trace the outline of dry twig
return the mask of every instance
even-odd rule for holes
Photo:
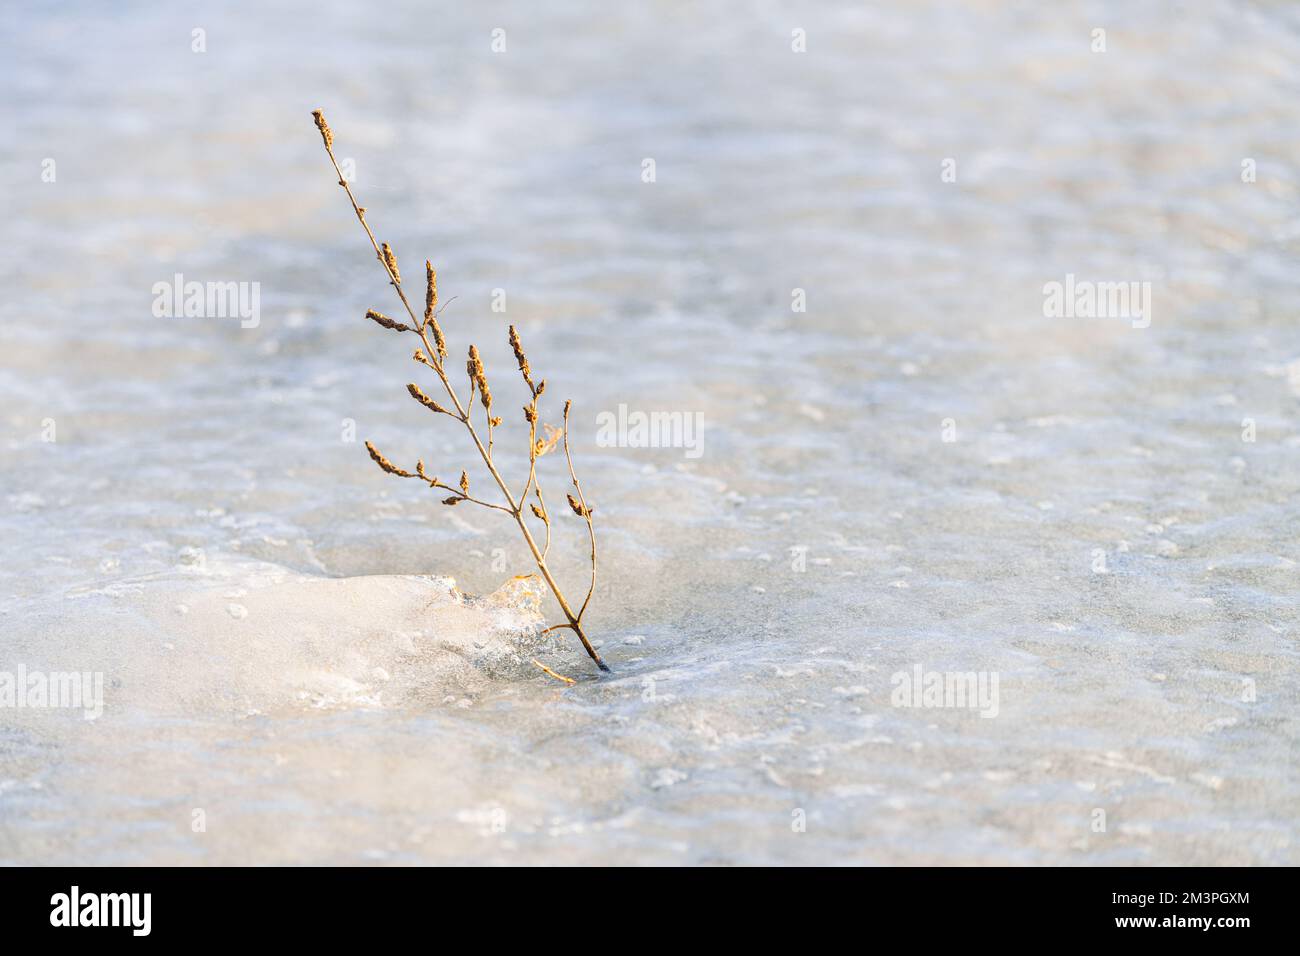
[[[466,368],[469,379],[469,397],[463,405],[448,377],[445,364],[448,354],[445,336],[438,320],[437,274],[431,262],[426,260],[426,294],[424,315],[418,318],[403,289],[396,255],[388,243],[378,242],[333,153],[333,134],[320,109],[312,113],[334,170],[376,254],[410,319],[410,325],[392,319],[372,309],[365,316],[387,330],[417,335],[424,349],[415,349],[413,360],[435,372],[452,406],[448,409],[432,399],[415,382],[407,385],[410,396],[432,412],[447,415],[462,422],[506,503],[498,504],[470,496],[468,474],[463,470],[456,486],[449,486],[427,472],[421,459],[413,473],[395,466],[367,440],[366,447],[371,457],[386,474],[424,481],[431,488],[452,492],[442,503],[451,506],[466,502],[509,513],[517,524],[541,574],[557,601],[567,621],[545,630],[572,629],[591,658],[603,672],[609,670],[585,634],[581,621],[594,592],[596,577],[596,543],[591,508],[586,501],[574,470],[569,443],[569,401],[564,402],[563,431],[546,425],[547,437],[538,438],[539,400],[547,385],[544,380],[534,384],[532,371],[515,326],[509,326],[509,341],[531,398],[523,410],[529,429],[529,470],[523,489],[516,499],[493,462],[494,429],[503,421],[492,413],[493,398],[477,348],[470,344]],[[551,515],[547,510],[536,474],[536,460],[554,448],[561,438],[574,492],[567,497],[572,510],[586,521],[590,541],[591,583],[583,603],[575,614],[546,564],[551,542]],[[470,416],[476,391],[484,410],[487,440],[484,444]],[[540,549],[525,519],[524,507],[545,526],[545,544]],[[564,677],[535,661],[548,675],[573,683],[571,678]],[[527,502],[530,489],[537,503]]]

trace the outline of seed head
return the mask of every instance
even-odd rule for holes
[[[436,317],[429,319],[428,324],[432,331],[434,339],[434,346],[438,354],[440,360],[445,359],[447,355],[447,350],[444,336]]]
[[[515,326],[509,325],[509,340],[518,363],[518,367],[530,391],[537,392],[531,379],[531,369],[527,358],[523,350],[521,342]]]
[[[451,413],[427,396],[417,384],[413,383],[408,383],[407,388],[410,395],[425,407],[434,412],[449,414]]]
[[[402,477],[413,477],[412,473],[406,471],[395,466],[385,457],[367,440],[365,446],[370,456],[378,465],[381,469],[387,473]]]
[[[476,346],[471,345],[469,349],[469,359],[467,363],[467,372],[478,388],[484,408],[490,410],[492,401],[491,393],[487,383],[482,363]]]
[[[426,260],[426,306],[424,316],[424,325],[432,330],[434,345],[439,361],[445,359],[447,355],[445,338],[436,317],[436,311],[438,302],[437,289],[437,278],[436,271],[429,260]]]
[[[566,495],[571,508],[575,514],[581,517],[588,518],[591,513],[591,509],[582,505],[571,494]]]
[[[427,279],[425,319],[426,323],[432,319],[437,305],[437,278],[436,271],[432,265],[430,260],[426,260],[426,275]]]
[[[459,486],[463,494],[468,495],[469,489],[469,482],[466,471],[463,470],[460,477]]]
[[[321,134],[325,146],[327,150],[332,147],[333,135],[331,130],[323,115],[322,111],[318,109],[312,112],[317,127]]]
[[[396,331],[401,332],[413,331],[410,327],[402,323],[397,322],[384,314],[372,309],[366,311],[366,317],[385,328]]]
[[[389,244],[385,241],[381,246],[381,253],[383,262],[390,272],[394,282],[400,284],[401,280],[400,273],[395,256]]]

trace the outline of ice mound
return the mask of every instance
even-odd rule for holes
[[[55,606],[29,608],[8,616],[20,632],[6,638],[6,655],[29,670],[103,672],[106,714],[118,706],[194,713],[227,708],[248,716],[290,708],[397,707],[442,703],[449,694],[461,696],[493,681],[536,676],[531,660],[544,648],[555,648],[555,634],[541,638],[543,587],[535,577],[515,577],[488,596],[476,599],[461,592],[452,578],[428,575],[385,575],[332,578],[304,575],[271,565],[208,568],[189,576],[116,581],[111,587],[70,592]]]

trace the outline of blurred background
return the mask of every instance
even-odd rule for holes
[[[0,711],[0,861],[31,863],[1296,863],[1299,338],[1295,325],[1300,12],[1290,3],[524,4],[241,3],[6,4],[0,15],[2,257],[0,273],[0,666],[102,667],[111,685],[100,721]],[[505,415],[498,453],[514,475],[526,460],[506,324],[516,324],[553,405],[572,397],[576,464],[597,510],[602,572],[589,623],[615,673],[597,682],[569,646],[570,690],[542,676],[430,678],[429,693],[401,706],[302,708],[291,693],[246,708],[238,685],[196,698],[136,689],[184,647],[133,622],[144,596],[212,575],[235,588],[268,564],[300,576],[446,575],[478,594],[532,568],[505,516],[447,507],[374,469],[360,442],[486,486],[458,429],[437,425],[405,395],[411,345],[363,320],[365,309],[400,310],[327,162],[309,112],[323,108],[375,232],[394,248],[417,301],[425,257],[436,264],[454,361],[476,342]],[[1000,675],[999,715],[891,706],[891,676],[915,668]],[[1150,323],[1045,314],[1044,286],[1064,279],[1151,283]],[[625,407],[702,421],[700,453],[598,442],[598,416]],[[155,285],[184,281],[256,283],[256,317],[158,316]],[[585,531],[567,520],[553,549],[564,581],[583,592]],[[255,671],[264,652],[231,622],[222,653]],[[547,458],[543,475],[559,501],[562,463]]]

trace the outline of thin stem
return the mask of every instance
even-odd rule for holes
[[[535,393],[530,404],[529,429],[529,470],[525,485],[519,496],[520,503],[527,501],[529,490],[535,479],[537,415],[537,397]]]
[[[354,209],[356,215],[372,244],[377,258],[383,266],[416,328],[422,328],[424,322],[417,318],[402,289],[400,281],[385,259],[375,236],[365,218],[363,207],[360,207],[343,174],[330,145],[326,144],[326,151],[339,177],[338,183],[345,191]]]
[[[551,541],[551,524],[549,518],[549,513],[546,508],[541,491],[540,484],[534,487],[534,494],[538,501],[540,509],[545,517],[543,519],[546,530],[546,534],[545,543],[543,549],[543,558],[548,554]]]
[[[589,590],[577,615],[579,622],[586,609],[594,592],[597,571],[596,558],[596,543],[590,507],[588,507],[572,463],[569,439],[569,420],[570,402],[566,400],[563,417],[563,442],[565,455],[573,485],[587,525],[590,540],[591,580]]]
[[[548,675],[565,683],[571,685],[577,683],[574,679],[558,673],[535,659],[532,659],[532,663]]]
[[[459,500],[466,501],[509,514],[513,514],[510,510],[501,505],[489,503],[465,494],[460,490],[441,483],[429,482],[431,488],[441,488],[453,492],[455,496]]]

